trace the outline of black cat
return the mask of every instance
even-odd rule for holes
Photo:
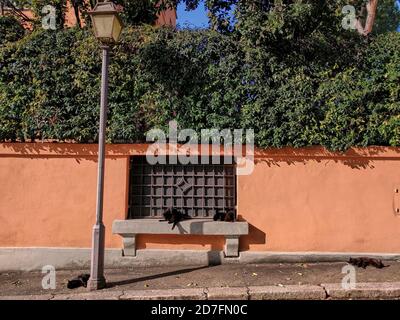
[[[235,220],[235,214],[234,210],[230,209],[229,209],[225,212],[220,210],[218,208],[213,218],[215,222],[216,221],[234,222]]]
[[[169,224],[173,224],[172,229],[173,230],[177,224],[178,223],[181,221],[188,219],[192,219],[191,218],[187,213],[183,213],[178,210],[178,209],[172,207],[167,209],[166,209],[163,214],[164,220],[159,220],[162,221],[168,221]]]
[[[87,283],[90,277],[90,274],[81,274],[71,280],[68,281],[67,288],[70,289],[74,289],[82,286],[86,288],[87,287]]]
[[[373,267],[381,269],[381,268],[388,267],[388,265],[384,265],[380,259],[376,259],[365,257],[362,257],[358,258],[350,258],[348,262],[348,263],[358,267],[364,268],[364,269],[368,266],[373,266]]]
[[[161,221],[169,221],[167,222],[171,221],[173,215],[176,215],[178,211],[176,208],[169,208],[165,210],[162,215],[163,215],[164,219],[158,220]]]

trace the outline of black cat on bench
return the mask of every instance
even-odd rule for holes
[[[163,215],[164,219],[158,221],[168,221],[169,224],[173,224],[172,229],[173,230],[177,224],[178,223],[181,221],[189,219],[191,219],[191,218],[187,213],[183,213],[178,210],[178,209],[171,207],[164,211]]]

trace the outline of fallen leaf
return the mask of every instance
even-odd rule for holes
[[[144,287],[149,287],[149,285],[148,284],[144,284]]]
[[[278,284],[279,287],[284,287],[284,285],[282,284]]]
[[[252,276],[257,276],[258,274],[254,272],[253,271]]]
[[[299,272],[297,274],[301,276],[303,276],[303,274]]]

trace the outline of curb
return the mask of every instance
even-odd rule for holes
[[[315,285],[288,285],[283,287],[275,286],[255,286],[249,287],[249,299],[252,300],[323,300],[327,298],[326,292],[323,287]]]
[[[189,289],[138,290],[116,291],[104,291],[81,293],[62,294],[28,295],[0,296],[0,300],[332,300],[355,299],[400,299],[400,282],[387,282],[383,283],[358,283],[354,289],[346,289],[342,288],[341,284],[335,283],[316,285],[265,286],[233,287],[195,288]]]
[[[358,283],[354,289],[343,289],[340,284],[320,284],[325,289],[327,296],[333,299],[400,299],[400,282],[388,282],[384,283]]]
[[[133,290],[125,291],[123,295],[119,298],[122,300],[206,300],[205,290],[201,288],[196,289],[182,289],[160,290]]]

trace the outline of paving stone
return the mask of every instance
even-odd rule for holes
[[[215,287],[213,288],[208,288],[207,291],[207,296],[208,300],[247,300],[248,298],[248,289],[245,287]]]
[[[289,285],[285,286],[249,286],[249,299],[252,300],[315,300],[326,299],[326,294],[323,288],[319,286],[311,285]]]
[[[24,295],[6,296],[0,296],[0,300],[49,300],[53,298],[53,295],[49,294],[47,295]]]
[[[262,286],[238,287],[214,287],[206,289],[202,288],[159,290],[130,290],[126,291],[116,290],[102,290],[95,292],[89,292],[65,294],[23,295],[18,295],[0,296],[0,300],[119,300],[203,300],[207,298],[210,300],[217,300],[221,299],[232,300],[310,300],[318,299],[321,300],[328,299],[400,299],[400,282],[388,282],[384,283],[357,283],[355,289],[345,290],[340,283],[336,283],[322,284],[321,286],[311,285]]]
[[[97,291],[99,292],[77,293],[67,294],[63,294],[55,295],[53,299],[51,300],[119,300],[119,297],[123,295],[123,291]]]
[[[342,287],[341,283],[337,283],[323,284],[320,286],[324,287],[329,297],[333,299],[387,299],[400,298],[400,282],[376,283],[370,282],[372,283],[356,283],[356,287],[353,289],[346,289]]]
[[[123,295],[119,298],[122,300],[205,300],[206,296],[203,288],[197,288],[195,289],[184,289],[162,290],[133,290],[125,291]]]

